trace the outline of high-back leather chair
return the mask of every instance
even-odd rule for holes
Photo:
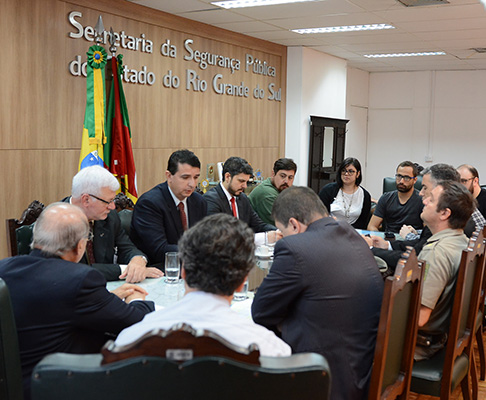
[[[412,373],[411,391],[418,393],[439,397],[448,400],[455,389],[460,383],[464,399],[470,399],[472,386],[472,398],[477,400],[478,384],[477,375],[474,357],[472,357],[473,349],[474,330],[479,304],[480,292],[484,270],[484,254],[485,246],[482,232],[476,231],[471,238],[467,249],[463,251],[458,273],[447,342],[446,346],[431,358],[423,361],[415,362]]]
[[[128,236],[130,233],[130,229],[133,212],[133,210],[129,209],[124,209],[120,211],[119,210],[118,215],[120,218],[122,228],[123,228]]]
[[[21,217],[18,219],[6,219],[8,254],[10,256],[21,255],[30,253],[30,244],[32,240],[33,224],[37,219],[45,207],[44,204],[36,200],[34,200],[23,212]]]
[[[15,321],[8,289],[4,281],[0,278],[0,399],[11,400],[18,400],[23,398],[22,379],[18,340]]]
[[[397,264],[394,276],[390,276],[386,278],[375,352],[372,375],[370,385],[368,400],[377,400],[408,399],[409,394],[414,352],[417,334],[419,310],[421,305],[422,283],[425,268],[423,262],[418,260],[414,249],[409,247]]]
[[[35,367],[32,383],[32,400],[103,400],[114,398],[135,398],[139,400],[163,399],[168,400],[226,399],[245,400],[252,398],[291,400],[302,398],[309,400],[330,398],[330,372],[326,360],[320,355],[312,353],[295,354],[289,357],[261,357],[255,362],[254,356],[259,352],[253,345],[241,355],[248,358],[244,361],[232,359],[229,353],[242,350],[230,345],[224,355],[212,355],[214,348],[229,344],[216,335],[203,331],[184,329],[182,340],[178,341],[178,333],[171,339],[169,334],[157,331],[151,336],[143,337],[132,345],[117,348],[110,344],[104,348],[103,355],[77,355],[58,353],[46,357]],[[148,355],[136,355],[141,352],[162,353],[163,357]],[[169,338],[170,344],[160,349],[164,336]],[[193,340],[186,336],[188,332],[193,336]],[[178,326],[171,331],[177,331],[182,327]],[[214,340],[222,342],[215,345]]]

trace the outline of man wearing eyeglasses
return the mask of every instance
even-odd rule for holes
[[[378,231],[383,222],[386,226],[386,231],[398,233],[403,225],[409,225],[416,229],[422,229],[423,223],[420,217],[423,206],[421,197],[419,195],[419,191],[414,188],[418,172],[416,165],[410,161],[404,161],[398,165],[395,175],[397,190],[395,191],[384,193],[380,198],[374,213],[368,225],[368,230],[374,231]]]
[[[478,204],[477,203],[477,207],[483,216],[486,217],[486,190],[481,187],[479,181],[479,176],[478,172],[476,168],[472,166],[467,164],[463,164],[458,167],[457,170],[459,173],[461,178],[461,182],[469,191],[476,200]]]
[[[99,270],[108,281],[123,279],[130,283],[139,282],[148,277],[159,277],[163,275],[159,268],[146,268],[147,260],[145,254],[139,250],[131,241],[121,225],[120,219],[115,209],[114,199],[119,188],[119,184],[116,178],[107,170],[99,166],[92,166],[81,169],[73,178],[71,196],[63,200],[81,208],[89,221],[93,239],[88,241],[86,250],[80,262],[91,266]]]

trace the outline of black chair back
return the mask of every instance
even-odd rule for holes
[[[421,303],[422,283],[424,272],[423,262],[417,260],[415,250],[410,247],[402,256],[397,265],[394,276],[389,276],[385,281],[385,286],[377,338],[373,368],[368,399],[372,400],[385,399],[407,399],[409,394],[414,351],[416,341],[419,311]]]
[[[0,277],[0,399],[11,400],[18,400],[23,398],[22,378],[19,351],[17,331],[8,289],[4,281]]]
[[[35,368],[32,383],[32,400],[97,400],[134,398],[138,400],[174,400],[223,399],[246,400],[250,398],[289,400],[302,399],[313,400],[329,398],[331,379],[327,362],[321,355],[310,353],[295,354],[289,357],[260,357],[261,365],[252,365],[217,356],[198,357],[180,364],[162,357],[136,357],[105,365],[101,364],[102,355],[78,355],[58,353],[45,357]]]
[[[130,233],[130,229],[133,212],[133,210],[129,209],[124,209],[120,211],[119,210],[118,215],[120,218],[122,228],[123,228],[128,236]]]

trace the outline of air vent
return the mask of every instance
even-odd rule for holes
[[[486,53],[486,48],[472,48],[469,50],[472,50],[478,53]]]
[[[448,4],[449,4],[449,1],[445,0],[396,0],[399,2],[408,7],[425,6]]]

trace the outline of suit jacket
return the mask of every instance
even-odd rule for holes
[[[325,217],[310,224],[305,232],[285,237],[276,243],[273,266],[257,292],[252,305],[252,315],[255,322],[273,330],[281,329],[282,339],[292,347],[293,353],[306,352],[316,352],[325,356],[330,366],[333,381],[331,395],[332,400],[366,399],[372,365],[383,292],[383,280],[368,246],[349,224]]]
[[[116,211],[112,209],[105,220],[94,221],[93,234],[93,248],[95,263],[91,265],[95,269],[99,270],[108,281],[113,281],[118,280],[121,273],[120,264],[128,264],[133,257],[138,256],[145,256],[145,254],[136,247],[129,238],[124,229],[122,228],[120,219]],[[89,265],[87,254],[85,254],[80,262]],[[70,196],[62,200],[64,202],[70,202]],[[114,263],[115,253],[117,257],[117,264]]]
[[[56,352],[63,352],[80,354],[98,352],[107,339],[106,333],[117,334],[125,328],[139,321],[148,313],[154,310],[154,302],[136,301],[127,304],[106,290],[106,280],[98,271],[85,265],[68,262],[56,257],[48,257],[36,248],[29,255],[8,258],[0,261],[0,277],[5,280],[10,292],[18,335],[22,369],[26,399],[30,397],[30,378],[33,368],[44,356]]]
[[[270,224],[264,223],[253,209],[247,196],[243,193],[236,197],[235,196],[238,210],[239,219],[247,223],[252,228],[255,233],[276,230],[276,227]],[[219,213],[225,213],[233,216],[233,213],[226,196],[220,184],[215,187],[204,194],[204,199],[206,200],[208,209],[208,215]]]
[[[141,196],[136,203],[134,210],[131,224],[130,237],[137,247],[141,249],[147,254],[150,264],[159,264],[163,265],[166,252],[178,251],[177,243],[183,233],[183,229],[179,211],[169,191],[167,181],[156,186]],[[187,200],[189,227],[194,225],[205,217],[207,213],[207,206],[201,195],[197,193],[193,193]]]

